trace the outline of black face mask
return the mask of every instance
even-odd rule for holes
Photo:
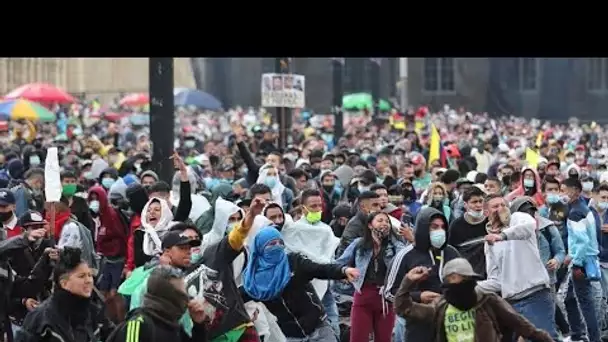
[[[279,231],[281,231],[284,225],[284,222],[279,224],[274,224],[274,227]]]
[[[320,173],[320,169],[316,168],[311,168],[310,171],[311,175],[313,178],[318,176]]]
[[[416,177],[420,177],[422,174],[423,170],[415,170],[414,173]]]
[[[323,185],[323,188],[326,192],[331,193],[334,189],[334,185]]]
[[[5,213],[0,213],[0,222],[6,222],[10,219],[12,218],[13,214],[12,212],[3,212]]]
[[[444,297],[449,304],[453,306],[462,311],[467,311],[474,307],[477,303],[477,294],[475,290],[476,285],[477,281],[471,279],[455,284],[451,284],[445,283],[441,285],[444,289]]]

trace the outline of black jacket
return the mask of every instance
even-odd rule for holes
[[[418,266],[423,266],[430,267],[431,271],[427,279],[418,283],[411,293],[412,298],[416,302],[420,302],[421,293],[425,291],[430,291],[438,293],[442,293],[441,270],[444,264],[455,258],[459,257],[458,251],[453,247],[447,244],[448,237],[446,235],[446,241],[440,249],[436,249],[430,245],[430,224],[433,219],[440,218],[444,221],[444,225],[447,235],[448,223],[443,213],[436,209],[431,207],[427,207],[420,210],[417,216],[415,227],[415,245],[410,245],[397,254],[393,260],[392,264],[385,281],[385,288],[388,290],[384,294],[387,300],[392,302],[402,280],[411,269]],[[432,341],[433,337],[432,333],[433,329],[428,323],[411,320],[407,320],[407,324],[405,341]]]
[[[27,315],[22,328],[17,334],[15,340],[17,342],[92,342],[105,341],[110,334],[114,327],[105,315],[105,310],[100,298],[94,292],[91,300],[84,310],[78,310],[59,298],[56,292],[50,298],[45,301],[33,311]],[[76,317],[81,317],[81,323],[75,324],[67,317],[71,316]]]
[[[350,219],[345,228],[342,234],[341,240],[335,255],[341,256],[346,249],[355,239],[363,236],[365,229],[368,229],[366,222],[367,218],[365,214],[360,211],[356,211],[358,212]]]
[[[303,338],[313,333],[327,317],[322,304],[310,282],[313,278],[322,279],[344,279],[343,266],[336,264],[318,264],[305,257],[300,254],[289,254],[288,256],[292,277],[279,298],[269,301],[263,303],[271,313],[277,317],[277,323],[286,337]],[[244,302],[251,300],[243,290]]]
[[[70,206],[71,213],[77,218],[78,222],[82,223],[85,227],[89,229],[94,240],[96,239],[95,232],[95,225],[92,218],[87,202],[84,198],[77,196],[72,196],[72,202]]]
[[[127,320],[118,326],[112,333],[105,342],[200,342],[204,342],[207,340],[206,333],[204,326],[199,324],[194,324],[192,332],[192,337],[188,336],[181,326],[173,327],[162,321],[147,313],[145,308],[138,308],[129,313]]]

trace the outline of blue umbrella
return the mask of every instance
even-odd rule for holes
[[[222,107],[222,103],[216,98],[212,95],[202,91],[193,89],[186,89],[174,95],[174,106],[193,106],[201,109],[216,110],[220,110]]]
[[[149,114],[135,113],[129,116],[129,121],[130,121],[132,125],[139,126],[149,126],[150,122],[150,118]]]

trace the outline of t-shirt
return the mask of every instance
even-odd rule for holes
[[[448,304],[445,314],[444,323],[446,338],[448,342],[474,342],[475,338],[475,308],[467,311],[462,311],[453,306]]]

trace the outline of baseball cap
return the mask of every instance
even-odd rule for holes
[[[44,219],[44,218],[41,213],[34,211],[28,211],[21,215],[18,220],[17,225],[17,226],[25,228],[28,226],[35,225],[42,225],[48,222]]]
[[[447,276],[453,274],[457,274],[478,279],[483,278],[479,274],[475,273],[471,265],[467,259],[463,258],[456,258],[451,260],[445,264],[442,272],[443,278],[442,280],[445,280]]]
[[[9,189],[3,188],[5,189],[0,189],[0,206],[6,206],[15,204],[16,202],[14,195]]]
[[[188,237],[181,232],[177,231],[169,231],[165,236],[162,241],[162,249],[168,249],[177,246],[188,245],[191,247],[197,247],[201,245],[201,240],[193,240]]]

